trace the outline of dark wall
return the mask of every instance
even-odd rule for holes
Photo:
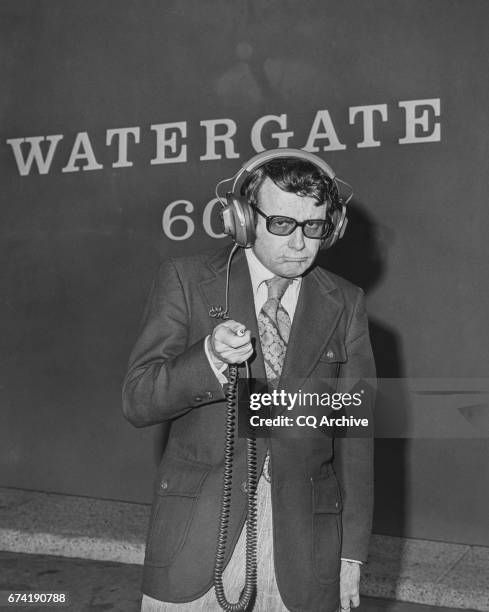
[[[254,152],[249,130],[261,116],[288,114],[286,131],[271,123],[263,129],[263,146],[278,146],[272,132],[293,131],[289,146],[305,147],[318,110],[328,110],[341,148],[325,138],[314,141],[320,153],[356,190],[345,241],[324,255],[322,263],[367,289],[373,341],[381,377],[455,379],[487,376],[489,349],[487,329],[488,295],[488,159],[487,2],[482,0],[344,1],[213,1],[133,2],[126,0],[85,3],[55,0],[34,2],[6,0],[1,4],[0,111],[1,218],[0,485],[129,500],[149,501],[154,464],[161,451],[161,429],[135,430],[121,418],[120,385],[153,275],[162,257],[205,249],[220,243],[205,231],[201,217],[219,179],[233,174]],[[378,440],[376,532],[489,544],[485,523],[489,504],[487,424],[483,417],[475,435],[458,440],[456,427],[441,438]],[[40,174],[35,164],[22,176],[14,150],[27,158],[30,144],[19,145],[18,138],[60,135],[50,165]],[[186,240],[172,240],[162,229],[162,213],[175,199],[191,201],[194,231]],[[237,124],[234,148],[216,145],[217,159],[210,159],[203,120],[228,119]],[[174,152],[170,144],[160,155],[174,156],[187,146],[187,162],[151,163],[158,156],[155,125],[186,121],[186,136],[176,130]],[[350,125],[349,107],[385,104],[386,120],[374,116],[374,136],[379,146],[357,146],[365,140],[360,116]],[[106,145],[107,129],[139,127],[139,144],[129,137],[128,165],[120,167],[117,139]],[[417,104],[418,127],[406,120],[405,101],[439,100],[439,106]],[[183,220],[170,227],[179,236],[189,228]],[[412,132],[417,142],[401,143]],[[43,142],[41,153],[48,155],[49,141]],[[186,212],[180,203],[174,214]]]

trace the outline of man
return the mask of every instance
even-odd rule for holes
[[[294,157],[269,161],[252,172],[242,189],[255,214],[255,237],[251,248],[238,251],[231,266],[229,301],[230,320],[219,322],[209,317],[211,307],[225,303],[226,270],[229,248],[206,255],[177,258],[162,265],[150,295],[140,335],[132,354],[123,392],[124,415],[137,427],[170,421],[169,440],[159,467],[147,545],[143,583],[143,610],[217,610],[212,585],[222,483],[224,436],[224,386],[227,365],[248,363],[253,377],[267,379],[272,387],[294,390],[294,381],[337,379],[337,391],[345,379],[375,377],[362,290],[313,265],[328,230],[332,211],[339,205],[336,184],[315,164]],[[259,474],[265,465],[258,489],[258,588],[254,611],[333,612],[359,606],[360,564],[366,560],[372,513],[372,441],[367,438],[334,439],[319,432],[316,437],[257,439]],[[238,599],[245,569],[236,570],[244,556],[245,484],[246,468],[244,439],[235,439],[232,505],[229,522],[228,553],[224,584]]]

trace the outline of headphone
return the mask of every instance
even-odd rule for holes
[[[333,230],[322,240],[321,247],[325,249],[330,247],[343,237],[347,225],[346,206],[353,196],[353,192],[350,186],[336,176],[332,168],[318,156],[302,150],[290,148],[279,148],[261,152],[253,157],[232,177],[219,182],[216,187],[216,196],[223,206],[221,213],[224,229],[224,233],[230,236],[238,246],[246,248],[253,244],[255,237],[255,220],[252,208],[248,202],[241,194],[241,189],[246,178],[257,168],[274,159],[289,158],[301,159],[309,162],[315,166],[334,182],[338,188],[338,181],[350,188],[350,193],[346,199],[339,196],[340,208],[329,213]],[[231,190],[226,193],[226,205],[218,194],[218,189],[221,183],[233,181]]]

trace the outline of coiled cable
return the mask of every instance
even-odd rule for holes
[[[257,499],[256,495],[258,478],[257,473],[257,464],[256,441],[254,437],[247,438],[247,479],[246,483],[247,503],[245,585],[237,603],[231,603],[226,599],[222,577],[224,567],[231,502],[232,479],[235,431],[238,373],[236,365],[229,365],[229,382],[225,390],[226,402],[226,422],[223,482],[220,518],[214,572],[214,583],[217,600],[222,609],[228,612],[246,612],[256,592],[257,576]]]
[[[225,388],[226,408],[225,441],[223,479],[220,517],[214,571],[214,584],[217,600],[221,608],[228,612],[247,612],[256,592],[257,578],[257,461],[256,440],[253,435],[247,439],[246,448],[247,470],[246,490],[247,498],[245,585],[237,603],[231,603],[226,599],[222,577],[224,569],[231,502],[236,412],[236,401],[238,393],[238,369],[236,364],[230,364],[228,368],[228,382]],[[208,313],[210,317],[224,320],[229,318],[229,297],[230,269],[233,256],[239,247],[236,243],[230,252],[227,263],[225,297],[225,306],[213,306]],[[250,375],[248,363],[246,363],[247,378],[249,381]]]

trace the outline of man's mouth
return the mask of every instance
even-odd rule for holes
[[[308,260],[308,258],[293,258],[287,257],[283,259],[288,262],[294,262],[298,263],[300,262],[304,262]]]

